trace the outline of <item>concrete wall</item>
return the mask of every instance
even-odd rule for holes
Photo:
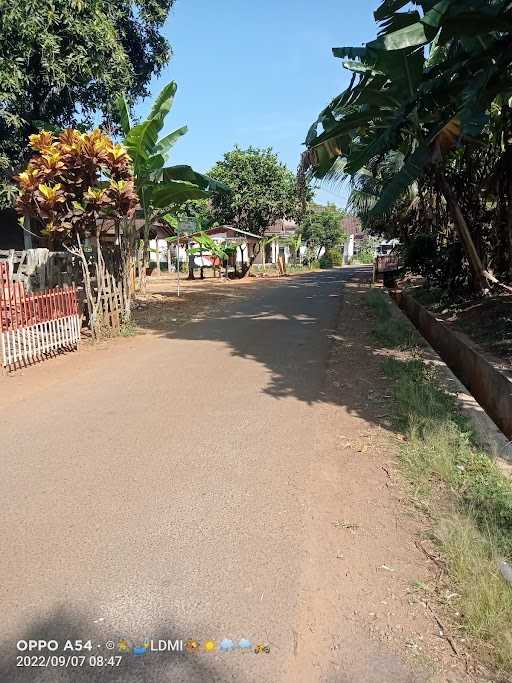
[[[353,258],[354,252],[354,234],[350,234],[344,244],[343,249],[343,255],[344,263],[346,264],[350,263],[351,259]]]
[[[494,365],[465,336],[455,332],[437,318],[411,296],[405,292],[399,292],[395,296],[400,306],[432,346],[506,436],[512,440],[512,382],[510,377]]]

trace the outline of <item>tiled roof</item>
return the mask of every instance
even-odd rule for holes
[[[354,216],[347,216],[342,219],[342,225],[344,230],[348,235],[352,234],[356,235],[362,231],[361,222],[359,218]]]

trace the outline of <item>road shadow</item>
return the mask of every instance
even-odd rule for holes
[[[119,638],[125,638],[132,645],[141,645],[127,633],[121,633],[104,625],[95,625],[91,620],[69,608],[55,610],[52,616],[36,618],[26,629],[0,644],[0,682],[5,683],[92,683],[108,681],[115,683],[160,683],[167,680],[176,683],[208,683],[226,681],[225,677],[217,669],[214,656],[207,653],[169,652],[155,652],[137,656],[130,652],[122,653],[119,649]],[[56,640],[60,645],[59,650],[54,652],[45,651],[19,652],[16,645],[20,639],[27,640]],[[41,660],[52,655],[56,657],[83,656],[85,660],[81,666],[41,666]],[[168,621],[154,630],[155,639],[184,639],[183,630]],[[86,641],[90,639],[93,645],[92,650],[77,652],[62,650],[66,641]],[[100,663],[115,656],[122,657],[119,667]],[[31,657],[32,666],[19,666],[19,657]],[[116,649],[108,649],[105,644],[111,640]],[[230,677],[231,682],[237,680]]]
[[[382,379],[381,360],[386,351],[377,344],[371,333],[372,314],[365,301],[372,273],[371,267],[361,266],[311,273],[257,283],[243,296],[227,299],[204,316],[174,328],[166,322],[146,324],[146,329],[170,340],[187,340],[197,342],[220,342],[228,346],[232,356],[252,361],[264,366],[269,372],[268,382],[262,391],[277,400],[292,397],[309,404],[328,403],[344,406],[348,412],[381,424],[382,402],[379,395],[386,392],[386,382]],[[240,377],[219,375],[219,383],[236,383]],[[325,382],[327,372],[332,381]],[[343,367],[334,368],[335,363]]]

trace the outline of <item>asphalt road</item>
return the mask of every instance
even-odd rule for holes
[[[296,664],[314,650],[318,633],[307,632],[307,610],[314,610],[317,625],[329,633],[332,608],[308,599],[306,579],[310,555],[322,551],[322,537],[308,530],[308,520],[322,504],[321,494],[312,503],[305,493],[324,450],[332,445],[323,433],[325,401],[324,384],[330,334],[339,306],[343,279],[353,277],[357,270],[340,270],[266,283],[250,296],[207,318],[150,339],[87,370],[74,374],[2,412],[0,497],[2,502],[0,661],[0,681],[241,681],[359,681],[417,680],[390,658],[380,672],[377,658],[370,677],[356,664],[352,674],[322,674]],[[124,639],[137,646],[147,639],[197,639],[203,648],[204,640],[245,639],[270,646],[270,654],[219,653],[123,655],[121,668],[14,668],[17,640],[27,639],[92,640],[93,650],[77,654],[110,656],[104,643]],[[350,627],[347,637],[351,649],[361,646]],[[369,659],[381,657],[377,647]],[[365,641],[361,657],[369,653]]]

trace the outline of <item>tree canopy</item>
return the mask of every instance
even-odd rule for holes
[[[222,224],[230,224],[241,229],[263,236],[266,229],[276,221],[283,218],[296,218],[300,208],[296,179],[294,175],[279,159],[271,148],[261,149],[250,147],[245,150],[236,147],[231,151],[226,153],[221,161],[217,162],[208,175],[229,187],[229,192],[216,195],[211,200],[213,219]]]
[[[492,271],[512,280],[512,226],[505,216],[510,215],[512,196],[506,179],[512,166],[512,111],[509,104],[512,93],[512,8],[507,0],[440,0],[416,0],[413,10],[405,0],[384,0],[375,13],[379,35],[362,47],[334,47],[333,53],[353,75],[349,87],[333,99],[321,113],[306,137],[307,151],[301,164],[318,178],[331,180],[351,176],[353,185],[351,203],[365,220],[400,230],[402,240],[419,231],[433,235],[439,248],[449,247],[454,235],[458,236],[471,269],[473,284],[481,289],[489,282],[497,282]]]
[[[149,81],[169,61],[170,47],[160,31],[174,0],[52,0],[26,0],[19,2],[0,0],[0,175],[9,176],[22,165],[28,152],[28,137],[46,124],[60,128],[83,124],[88,127],[99,114],[110,121],[116,97],[124,91],[130,101],[146,95]]]
[[[306,213],[300,225],[300,233],[304,242],[310,247],[318,251],[322,248],[326,250],[333,249],[343,243],[346,237],[342,224],[345,213],[333,204],[328,204],[324,207],[318,206],[311,206]]]

